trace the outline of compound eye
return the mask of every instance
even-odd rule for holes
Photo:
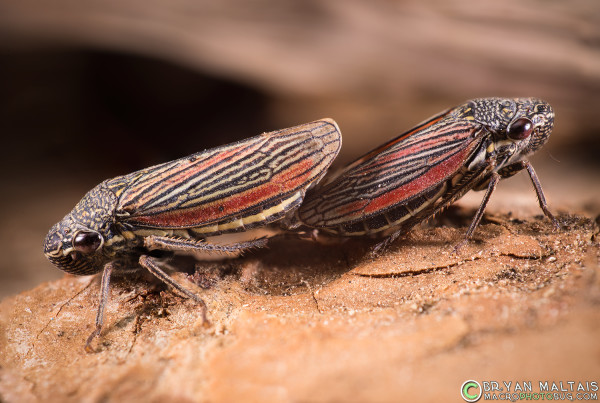
[[[533,131],[533,124],[531,120],[527,118],[519,118],[511,124],[512,125],[508,128],[507,135],[510,139],[515,140],[522,140],[530,136]]]
[[[85,254],[89,254],[94,252],[101,246],[102,242],[101,236],[97,232],[79,231],[75,236],[73,240],[73,245],[74,249],[80,252]]]

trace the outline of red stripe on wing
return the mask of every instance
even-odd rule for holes
[[[201,227],[225,220],[229,217],[233,220],[244,216],[243,212],[247,210],[266,209],[275,205],[291,194],[304,186],[309,186],[307,182],[312,174],[313,164],[312,159],[305,159],[286,170],[272,177],[270,181],[249,190],[226,197],[218,201],[186,209],[180,209],[168,211],[153,215],[140,216],[130,219],[129,222],[149,227],[164,228],[182,228]]]
[[[395,189],[388,191],[373,199],[360,199],[336,208],[333,212],[329,213],[328,219],[335,217],[343,218],[344,222],[349,222],[361,219],[373,214],[384,212],[393,207],[400,204],[448,179],[464,165],[466,160],[476,146],[478,142],[472,142],[466,147],[450,157],[441,156],[437,157],[444,159],[441,163],[434,160],[428,162],[433,167],[422,175],[407,183]]]
[[[370,151],[357,159],[346,167],[344,168],[344,172],[348,172],[360,164],[373,158],[385,150],[386,150],[405,140],[414,134],[430,127],[439,122],[444,118],[445,118],[449,111],[446,111],[433,117],[419,125],[384,144]]]
[[[126,211],[139,211],[141,206],[148,206],[157,195],[170,188],[175,188],[186,181],[186,179],[192,177],[198,173],[240,152],[240,148],[231,148],[231,149],[217,153],[209,158],[200,158],[196,161],[184,160],[177,165],[157,175],[152,175],[147,179],[137,183],[127,191],[123,195],[120,200],[121,208]],[[245,151],[246,155],[251,153],[260,147],[260,144],[250,144],[250,149]],[[158,184],[149,191],[147,186],[155,183]],[[140,197],[135,199],[136,195]],[[135,200],[133,205],[130,204]]]
[[[471,151],[471,147],[464,149],[440,163],[434,166],[424,174],[400,187],[391,191],[387,192],[376,198],[366,205],[363,212],[366,215],[384,211],[391,207],[411,198],[442,182],[460,169],[464,164],[466,159]]]

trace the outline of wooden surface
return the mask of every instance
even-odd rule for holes
[[[288,240],[274,241],[269,249],[224,264],[199,265],[202,274],[189,278],[177,274],[180,281],[194,279],[212,287],[199,291],[208,303],[211,328],[204,328],[196,306],[155,285],[133,278],[113,282],[105,327],[92,355],[83,351],[84,342],[93,328],[99,285],[97,278],[69,276],[5,300],[0,305],[0,394],[6,402],[39,401],[322,401],[458,400],[460,386],[465,380],[576,381],[596,380],[600,370],[600,311],[598,224],[581,216],[560,215],[564,230],[553,234],[551,224],[542,218],[511,219],[502,215],[489,216],[475,238],[458,256],[452,255],[452,246],[459,241],[467,226],[456,229],[452,223],[466,223],[473,211],[455,209],[442,217],[450,226],[417,229],[378,258],[370,258],[368,243],[358,240],[335,246]]]

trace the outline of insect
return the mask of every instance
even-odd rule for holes
[[[540,207],[557,228],[559,224],[549,210],[538,177],[527,158],[546,143],[553,127],[554,113],[549,103],[533,98],[504,99],[500,98],[484,98],[473,100],[435,116],[357,159],[332,180],[309,191],[297,214],[295,225],[303,224],[327,233],[344,236],[380,235],[388,238],[375,247],[375,251],[387,245],[416,224],[429,218],[461,197],[468,191],[488,188],[463,241],[456,248],[468,241],[479,224],[486,206],[500,179],[509,177],[524,169],[528,172],[536,192]]]
[[[205,241],[207,237],[261,227],[282,219],[300,206],[307,188],[319,181],[337,155],[341,146],[341,135],[336,123],[329,118],[261,135],[104,181],[87,193],[69,214],[51,228],[44,241],[44,252],[48,259],[61,270],[75,275],[88,275],[102,272],[100,298],[95,330],[86,341],[86,350],[90,351],[90,343],[102,330],[104,309],[107,303],[111,272],[143,268],[200,305],[202,309],[202,317],[206,323],[206,305],[202,299],[173,280],[160,266],[160,261],[153,256],[155,249],[165,253],[206,251],[211,252],[233,252],[266,245],[265,238],[228,245],[217,245]]]

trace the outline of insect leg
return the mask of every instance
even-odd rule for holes
[[[554,216],[548,209],[547,204],[540,182],[537,176],[533,167],[529,161],[521,161],[522,167],[526,168],[536,192],[540,208],[541,208],[544,213],[553,223],[556,230],[560,229],[560,225],[558,221]]]
[[[170,277],[167,273],[163,271],[152,257],[143,254],[139,259],[139,264],[163,282],[199,304],[201,308],[201,315],[204,324],[208,324],[207,315],[207,307],[204,301],[198,296],[192,292],[186,289]]]
[[[406,232],[406,230],[402,229],[393,233],[388,236],[382,241],[378,243],[372,248],[371,255],[374,256],[378,255],[379,253],[383,251],[402,234]]]
[[[487,190],[477,211],[475,216],[472,221],[465,235],[465,238],[454,247],[454,251],[455,253],[470,240],[475,230],[479,224],[483,216],[486,207],[501,177],[499,174],[495,172],[491,174],[490,179]]]
[[[229,253],[238,252],[254,248],[267,246],[266,245],[268,241],[266,238],[260,238],[255,240],[225,245],[218,245],[196,240],[189,239],[150,235],[144,238],[144,243],[145,247],[151,250],[156,249],[183,252],[214,252]]]
[[[109,262],[104,266],[101,283],[101,288],[99,306],[95,322],[96,328],[88,338],[85,344],[85,351],[89,353],[93,352],[91,345],[90,345],[94,338],[100,334],[103,324],[103,319],[105,307],[108,301],[108,295],[109,289],[110,279],[114,266],[114,262]]]

